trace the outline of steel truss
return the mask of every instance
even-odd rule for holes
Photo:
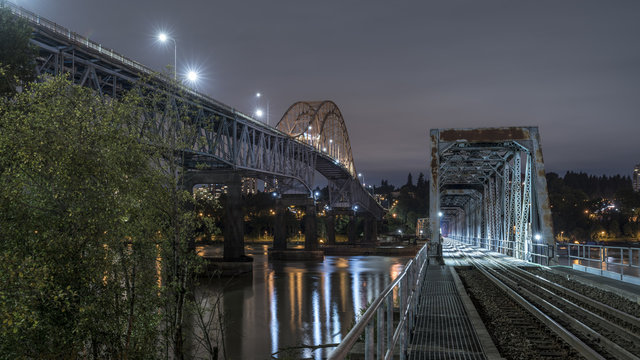
[[[381,207],[371,196],[357,179],[357,173],[353,159],[348,133],[342,114],[336,104],[331,101],[300,101],[291,105],[277,125],[278,129],[303,142],[315,148],[319,154],[316,168],[328,179],[329,194],[330,198],[329,207],[336,209],[350,209],[357,212],[362,210],[370,212],[379,219],[384,213]]]
[[[35,69],[39,76],[66,74],[73,83],[91,88],[101,95],[118,97],[142,83],[144,88],[164,94],[165,103],[149,108],[142,120],[150,137],[182,133],[188,156],[186,166],[191,168],[205,164],[214,169],[223,169],[241,172],[243,176],[260,178],[271,183],[277,182],[283,191],[303,191],[311,195],[316,170],[328,178],[334,189],[336,198],[346,198],[338,191],[346,191],[349,207],[359,206],[362,211],[368,211],[380,218],[384,211],[364,188],[356,186],[355,173],[346,127],[337,107],[333,110],[326,106],[320,111],[327,126],[327,136],[332,136],[321,140],[329,144],[335,136],[336,145],[327,147],[330,151],[271,127],[209,97],[175,83],[170,79],[137,62],[127,58],[66,28],[10,3],[4,3],[14,14],[30,22],[34,29],[32,42],[40,50]]]
[[[440,228],[449,236],[529,261],[546,262],[554,255],[554,244],[547,188],[537,127],[513,127],[509,128],[463,129],[431,129],[431,192],[430,202],[432,238],[439,239]]]

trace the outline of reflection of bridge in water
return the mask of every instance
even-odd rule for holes
[[[353,224],[357,215],[365,217],[365,241],[375,239],[376,219],[380,219],[385,211],[364,188],[357,178],[346,126],[339,109],[333,102],[298,102],[291,107],[275,129],[211,98],[179,84],[143,65],[40,16],[7,2],[8,7],[18,16],[30,22],[34,29],[32,42],[39,50],[36,67],[37,75],[52,75],[67,74],[74,83],[92,88],[101,95],[118,97],[142,82],[144,88],[165,95],[166,101],[158,107],[150,108],[144,117],[145,129],[152,137],[166,138],[173,136],[187,145],[183,164],[188,170],[184,185],[189,189],[198,184],[227,184],[227,217],[225,223],[225,259],[238,259],[244,255],[241,179],[245,177],[261,179],[280,195],[275,231],[275,248],[286,248],[282,218],[287,206],[292,204],[305,206],[307,215],[305,241],[307,250],[316,250],[318,246],[315,221],[315,202],[311,190],[314,186],[316,172],[326,178],[329,185],[329,198],[328,207],[330,224],[336,214],[349,214]],[[327,234],[329,243],[335,242],[335,233],[331,231]]]

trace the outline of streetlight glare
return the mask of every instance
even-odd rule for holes
[[[168,37],[166,33],[159,33],[158,38],[161,42],[166,42],[168,39]]]
[[[259,92],[257,92],[256,95],[256,97],[260,98],[261,97],[261,93]]]
[[[263,111],[261,109],[257,109],[255,113],[257,117],[262,117],[263,115]]]
[[[197,72],[193,70],[189,70],[187,74],[187,80],[189,80],[191,82],[195,82],[198,80],[199,76]]]

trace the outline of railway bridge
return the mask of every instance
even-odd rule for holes
[[[431,154],[430,189],[430,216],[431,238],[439,242],[441,235],[448,236],[520,259],[548,265],[554,263],[555,256],[551,214],[539,133],[537,127],[506,127],[500,128],[456,129],[432,129],[430,133]],[[433,246],[434,251],[438,251],[441,246]]]
[[[175,140],[185,145],[181,162],[185,169],[184,186],[191,191],[197,184],[227,184],[227,203],[224,239],[224,258],[229,259],[244,258],[243,216],[241,210],[241,179],[248,177],[262,180],[273,189],[278,198],[274,247],[279,249],[286,248],[283,215],[287,205],[293,204],[306,206],[308,216],[305,237],[305,250],[316,250],[318,246],[315,222],[315,201],[312,189],[315,185],[317,173],[326,179],[330,188],[327,208],[330,224],[336,213],[350,214],[353,224],[359,215],[365,218],[365,241],[371,242],[375,237],[376,221],[382,218],[384,211],[358,179],[345,122],[336,104],[331,101],[316,101],[298,102],[292,105],[275,128],[177,82],[170,78],[68,29],[8,2],[3,6],[8,6],[15,15],[28,21],[33,28],[32,42],[38,49],[35,72],[40,76],[66,74],[73,83],[91,88],[101,95],[117,98],[139,85],[151,94],[163,94],[164,102],[150,106],[142,119],[151,138],[180,137]],[[328,231],[328,243],[335,241],[335,232]]]

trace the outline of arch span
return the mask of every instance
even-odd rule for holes
[[[299,101],[290,106],[276,126],[280,130],[296,139],[312,146],[320,152],[328,155],[346,168],[352,177],[356,178],[356,173],[347,128],[340,110],[334,102],[327,100],[323,101]]]

